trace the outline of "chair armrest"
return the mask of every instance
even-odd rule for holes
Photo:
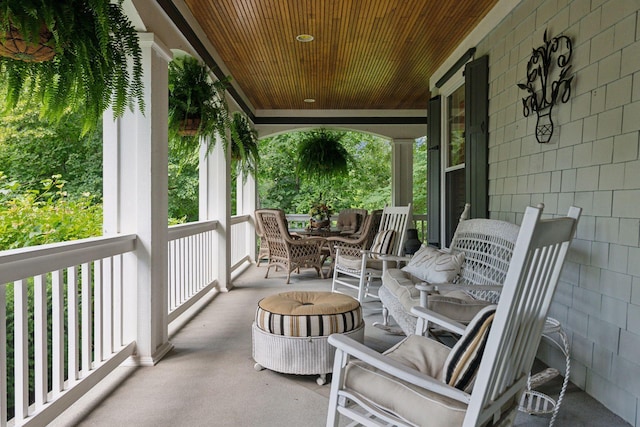
[[[326,240],[333,242],[345,243],[350,244],[359,243],[359,239],[352,238],[343,236],[331,236],[326,238],[328,239]]]
[[[504,289],[502,285],[464,285],[449,283],[439,284],[433,285],[437,291],[446,291],[461,290],[465,291],[472,290],[491,291],[500,292]]]
[[[433,292],[437,289],[436,286],[427,282],[416,283],[415,288],[420,291],[420,306],[426,308],[428,307],[428,297],[429,293]]]
[[[379,353],[352,339],[344,335],[338,334],[333,334],[329,336],[328,342],[339,350],[347,354],[387,373],[395,377],[420,387],[448,397],[467,404],[470,400],[470,395],[458,389],[408,367],[384,355]],[[337,353],[336,357],[337,361],[339,357]],[[334,372],[334,376],[338,373]]]
[[[418,316],[418,323],[416,327],[416,334],[421,334],[427,330],[428,322],[434,323],[461,336],[466,331],[466,326],[447,317],[423,307],[417,306],[411,307],[411,313]]]
[[[391,254],[387,255],[381,255],[381,258],[383,262],[383,271],[386,271],[388,267],[388,262],[392,261],[396,261],[397,265],[401,263],[408,264],[412,257],[408,256],[389,255]]]
[[[292,236],[290,239],[285,238],[286,241],[291,245],[297,246],[312,245],[320,247],[326,242],[325,238],[317,236],[313,236],[300,238],[296,238]]]
[[[411,256],[402,256],[392,255],[388,254],[390,255],[382,255],[381,258],[385,261],[392,261],[403,262],[407,263],[411,260]]]

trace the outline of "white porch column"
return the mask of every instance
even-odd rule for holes
[[[392,206],[405,206],[413,202],[413,144],[416,142],[412,139],[395,139],[392,143]]]
[[[237,215],[251,215],[252,218],[257,205],[257,199],[256,182],[254,176],[251,174],[248,175],[246,181],[243,181],[241,172],[239,172],[237,182]],[[256,248],[256,242],[255,225],[253,221],[247,224],[246,233],[246,239],[245,243],[250,252],[254,261],[257,255]]]
[[[199,176],[199,220],[217,220],[219,223],[216,233],[218,240],[215,259],[211,259],[217,279],[220,291],[226,292],[231,289],[230,269],[231,255],[230,228],[230,192],[230,154],[225,152],[221,138],[217,135],[217,141],[211,152],[207,154],[207,143],[201,142]]]
[[[107,111],[103,119],[104,141],[104,235],[136,234],[138,238],[135,251],[124,259],[125,267],[124,290],[131,292],[124,297],[133,304],[127,307],[124,321],[125,335],[136,340],[136,362],[142,365],[155,365],[172,347],[168,340],[167,316],[168,312],[167,294],[168,168],[168,134],[167,127],[168,105],[168,63],[171,58],[171,52],[151,33],[139,34],[142,54],[145,112],[127,111],[123,117],[113,121],[111,112]]]

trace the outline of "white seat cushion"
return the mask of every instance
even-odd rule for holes
[[[405,382],[382,372],[361,361],[348,363],[345,387],[361,395],[365,395],[380,407],[395,414],[402,414],[403,418],[418,426],[435,425],[457,426],[461,425],[466,411],[466,405],[462,403],[435,393],[430,392]],[[438,380],[442,379],[443,375],[442,368],[450,349],[446,346],[433,340],[412,334],[384,354],[407,366],[415,369]]]
[[[489,302],[476,299],[463,291],[455,290],[444,293],[439,293],[435,292],[429,295],[428,300],[428,308],[461,323],[468,323],[482,309],[490,304]],[[420,305],[420,292],[415,288],[415,284],[421,282],[421,280],[400,269],[390,268],[383,274],[383,281],[384,285],[397,299],[402,305],[407,313],[411,314],[411,308]]]

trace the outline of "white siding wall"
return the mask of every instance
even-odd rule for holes
[[[490,205],[491,217],[520,223],[525,206],[545,202],[547,214],[565,214],[572,203],[584,209],[575,243],[552,307],[551,315],[562,322],[570,336],[572,345],[572,381],[633,425],[640,426],[640,174],[639,142],[640,135],[640,0],[546,0],[524,0],[486,37],[478,42],[476,56],[488,54],[490,62]],[[535,138],[536,115],[524,118],[521,99],[526,94],[515,85],[525,82],[526,65],[533,48],[542,45],[545,28],[551,37],[564,34],[573,40],[572,72],[575,76],[569,103],[554,106],[555,131],[550,144],[538,144]],[[559,353],[550,348],[541,348],[541,358],[560,369],[563,364]]]

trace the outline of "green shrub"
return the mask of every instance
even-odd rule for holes
[[[63,190],[65,182],[60,175],[55,175],[51,178],[41,181],[41,190],[23,190],[22,185],[16,181],[12,181],[0,171],[0,250],[10,249],[78,239],[102,235],[102,205],[92,203],[94,196],[89,193],[85,193],[72,197]]]

